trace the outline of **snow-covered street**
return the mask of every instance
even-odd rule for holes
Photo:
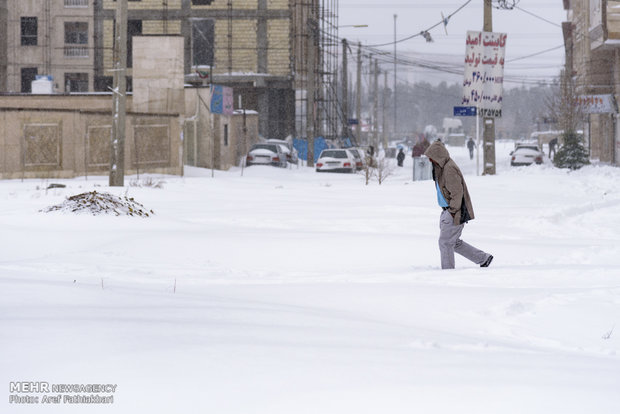
[[[412,181],[411,157],[382,184],[365,185],[362,175],[315,173],[313,169],[256,167],[220,172],[186,167],[186,177],[153,176],[164,188],[135,187],[109,188],[107,176],[63,180],[0,180],[0,383],[7,389],[0,413],[208,413],[226,414],[461,413],[617,414],[620,407],[620,168],[593,165],[574,172],[554,168],[547,159],[541,166],[510,168],[508,155],[512,142],[497,144],[498,175],[478,176],[465,148],[447,148],[465,174],[477,218],[465,226],[463,239],[495,256],[492,266],[484,269],[457,256],[456,270],[441,271],[437,244],[440,211],[432,181]],[[112,404],[9,404],[9,382],[42,381],[52,384],[117,384]],[[156,214],[149,218],[79,215],[39,210],[62,202],[66,197],[94,189],[133,197]],[[67,188],[45,189],[51,182],[66,184]]]

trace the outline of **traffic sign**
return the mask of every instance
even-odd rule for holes
[[[453,109],[454,116],[476,116],[477,112],[477,108],[474,106],[454,106]]]

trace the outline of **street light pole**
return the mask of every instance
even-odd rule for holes
[[[397,38],[396,22],[397,18],[397,14],[394,14],[394,63],[393,86],[393,138],[396,138],[397,124],[397,74],[397,42],[396,38]]]
[[[342,76],[342,97],[343,125],[342,134],[343,138],[348,136],[348,112],[349,114],[348,105],[348,75],[347,54],[348,44],[346,39],[342,39],[343,56],[342,67],[343,65]]]
[[[357,142],[357,145],[361,145],[361,127],[362,123],[361,118],[361,75],[362,61],[361,42],[358,42],[357,64],[356,95],[356,113],[357,123],[356,130],[357,134],[356,138]]]

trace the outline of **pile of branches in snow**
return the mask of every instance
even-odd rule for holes
[[[126,215],[133,216],[148,217],[153,214],[153,210],[148,210],[141,204],[137,202],[132,198],[126,196],[120,197],[107,193],[100,193],[96,191],[92,191],[68,197],[63,203],[53,206],[47,208],[41,211],[48,212],[59,211],[77,213],[90,213],[94,215],[103,214],[113,214],[117,216]]]

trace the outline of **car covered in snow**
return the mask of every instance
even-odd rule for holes
[[[511,157],[511,166],[523,166],[530,165],[534,163],[538,164],[542,164],[544,156],[544,154],[536,144],[516,144],[514,150],[510,153]]]
[[[352,153],[345,149],[324,149],[321,153],[315,165],[316,172],[341,172],[352,173],[356,171],[356,159]]]
[[[286,155],[287,161],[292,164],[297,165],[298,163],[298,152],[289,142],[285,140],[275,139],[268,139],[266,143],[274,143],[280,145],[283,149]]]
[[[246,160],[246,166],[257,165],[271,165],[285,168],[287,165],[287,160],[286,155],[279,144],[271,143],[260,143],[252,145],[247,155]]]

